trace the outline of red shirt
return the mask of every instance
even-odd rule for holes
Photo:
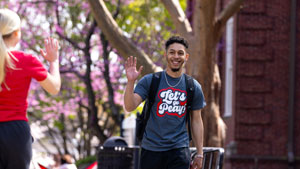
[[[46,79],[47,75],[47,71],[41,62],[35,57],[29,54],[24,53],[19,51],[13,51],[11,52],[17,60],[16,62],[13,58],[13,62],[15,65],[16,69],[7,69],[5,79],[4,81],[10,90],[5,87],[4,83],[1,84],[2,90],[0,93],[0,122],[10,121],[17,120],[23,120],[28,121],[26,114],[27,109],[28,105],[27,100],[28,93],[32,77],[38,81],[42,81]]]

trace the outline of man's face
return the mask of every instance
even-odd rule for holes
[[[184,65],[185,61],[187,61],[189,55],[187,53],[185,48],[182,44],[178,43],[174,43],[170,45],[166,53],[167,67],[174,72],[181,70]]]

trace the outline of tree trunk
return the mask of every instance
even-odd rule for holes
[[[213,146],[219,147],[223,146],[225,139],[225,131],[226,127],[225,124],[220,116],[220,106],[219,106],[221,83],[218,67],[216,64],[216,52],[215,48],[220,38],[226,22],[232,15],[238,11],[241,4],[242,4],[243,0],[232,0],[218,17],[215,16],[216,4],[216,0],[196,0],[191,3],[193,5],[193,9],[191,9],[193,13],[190,17],[193,25],[192,31],[190,31],[191,25],[186,23],[187,17],[183,16],[182,9],[178,7],[178,0],[161,0],[170,14],[172,19],[176,26],[178,33],[187,38],[190,44],[190,48],[188,52],[190,53],[190,60],[187,64],[187,73],[191,75],[199,81],[202,86],[207,105],[204,109],[202,113],[204,128],[204,146]]]

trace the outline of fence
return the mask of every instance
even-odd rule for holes
[[[138,146],[129,147],[125,146],[105,147],[101,146],[99,149],[98,154],[98,169],[139,169],[139,153],[140,147]],[[224,153],[224,149],[222,148],[210,147],[204,147],[203,150],[204,154],[203,163],[203,169],[222,169],[223,165]],[[196,148],[192,146],[191,150],[191,154],[192,160],[196,153]]]
[[[222,169],[223,165],[224,157],[224,150],[223,148],[213,147],[204,147],[203,150],[203,157],[204,155],[202,169]],[[195,147],[190,148],[191,151],[191,155],[192,159],[193,159],[197,152]]]

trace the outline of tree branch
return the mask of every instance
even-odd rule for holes
[[[53,153],[54,152],[50,151],[48,147],[46,147],[48,146],[44,144],[40,139],[36,139],[36,140],[41,147],[49,154]]]
[[[119,14],[121,5],[121,0],[118,0],[117,7],[115,13],[113,14],[113,18],[116,19]]]
[[[59,153],[60,154],[62,154],[61,148],[59,144],[54,140],[56,140],[55,137],[56,133],[57,134],[49,125],[47,121],[46,124],[46,125],[48,129],[48,133],[52,139],[54,145]]]
[[[58,31],[56,31],[56,34],[61,38],[67,41],[75,48],[81,50],[85,50],[79,46],[76,42],[64,35],[60,32]],[[58,7],[56,7],[55,14],[56,14],[57,24],[60,28],[61,26],[60,20],[60,16],[59,12]]]
[[[125,34],[117,24],[116,22],[111,15],[111,14],[107,8],[103,0],[88,0],[89,3],[94,17],[95,17],[98,26],[105,35],[107,39],[113,47],[117,49],[118,53],[119,54],[124,58],[126,58],[130,56],[134,56],[138,58],[138,65],[143,65],[144,69],[143,74],[158,71],[162,70],[161,69],[161,68],[155,65],[152,61],[147,54],[146,54],[132,43],[125,35]]]
[[[113,120],[114,118],[115,123],[119,124],[120,123],[119,118],[119,110],[117,106],[114,101],[114,91],[112,86],[113,86],[111,82],[109,72],[110,74],[109,63],[109,56],[108,45],[109,47],[108,41],[107,41],[105,36],[101,32],[100,37],[103,47],[103,52],[104,66],[104,70],[101,72],[103,73],[107,88],[108,92],[108,101],[111,109]]]
[[[215,41],[218,41],[219,37],[220,38],[222,31],[224,28],[226,24],[226,23],[230,17],[231,17],[240,10],[242,5],[244,1],[245,0],[231,0],[227,6],[220,14],[217,18],[215,22],[216,27],[215,32],[216,38],[215,36]]]
[[[187,38],[189,38],[189,36],[191,36],[192,31],[193,31],[189,21],[187,17],[182,9],[178,0],[161,0],[165,7],[168,11],[171,16],[171,18],[176,26],[177,31],[183,36]]]
[[[84,79],[84,75],[83,77],[78,71],[74,70],[60,70],[61,75],[62,74],[69,73],[74,73],[78,78],[83,79]]]
[[[38,1],[22,1],[18,3],[23,4],[33,4],[46,3],[53,3],[54,5],[55,1],[51,0],[43,0],[45,1],[41,0],[36,0]]]
[[[82,104],[81,100],[80,102],[77,103],[79,104],[81,108],[84,108],[88,111],[90,111],[90,108],[86,106],[83,104]]]
[[[223,24],[225,24],[230,17],[234,15],[234,14],[240,10],[241,6],[244,1],[245,0],[234,0],[230,1],[226,8],[222,11],[220,15],[218,16],[217,21]]]
[[[75,48],[79,50],[83,50],[83,48],[82,48],[74,41],[66,36],[65,36],[61,33],[57,31],[56,30],[57,35],[61,38],[67,41]]]
[[[86,36],[85,43],[86,45],[84,51],[85,49],[85,52],[89,53],[89,51],[91,47],[90,42],[91,38],[94,33],[97,26],[97,24],[95,20],[94,20],[91,26],[88,31],[87,38]]]

